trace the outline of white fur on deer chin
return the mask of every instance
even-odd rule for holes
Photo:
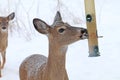
[[[9,30],[6,29],[2,29],[3,32],[7,32]]]
[[[48,37],[50,35],[48,34],[44,34]]]

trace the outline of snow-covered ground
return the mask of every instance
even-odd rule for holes
[[[89,53],[88,52],[88,45],[87,40],[79,41],[75,43],[70,45],[68,50],[67,52],[66,61],[66,66],[69,78],[69,80],[120,80],[120,36],[119,38],[120,28],[120,1],[118,0],[95,0],[96,4],[97,24],[98,31],[99,35],[105,36],[101,39],[99,39],[99,47],[101,55],[100,57],[96,57],[94,58],[88,57]],[[9,45],[7,49],[7,55],[6,53],[7,60],[6,64],[2,72],[3,77],[0,80],[19,80],[19,66],[24,59],[25,58],[29,55],[38,53],[39,54],[48,55],[48,42],[47,37],[35,31],[33,26],[32,24],[32,20],[34,17],[38,17],[44,20],[49,24],[52,24],[53,19],[58,8],[57,4],[57,0],[5,0],[1,0],[0,3],[0,15],[6,15],[13,11],[17,12],[16,13],[16,17],[11,26],[16,28],[12,31],[14,32],[9,34]],[[84,0],[59,0],[61,1],[60,8],[63,19],[65,21],[73,25],[86,27],[85,25],[84,4]],[[19,24],[19,28],[16,27],[18,27],[17,23]]]

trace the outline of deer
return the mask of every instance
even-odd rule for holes
[[[35,30],[42,34],[46,35],[48,37],[49,45],[49,52],[48,59],[46,56],[39,54],[33,54],[24,59],[19,68],[19,74],[20,80],[69,80],[65,66],[66,60],[66,54],[68,47],[68,45],[75,42],[79,40],[82,40],[87,39],[88,35],[87,29],[80,27],[74,27],[65,22],[63,22],[61,15],[61,14],[58,10],[54,19],[54,21],[52,25],[48,25],[47,23],[42,20],[38,18],[34,18],[33,20],[33,24],[35,28]]]
[[[9,21],[13,20],[15,16],[15,13],[13,12],[6,17],[0,17],[0,58],[1,56],[0,61],[0,78],[1,76],[1,69],[3,69],[6,62],[6,49],[8,45],[8,33]]]

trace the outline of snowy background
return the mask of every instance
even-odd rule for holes
[[[9,45],[7,49],[7,55],[6,53],[7,60],[6,64],[2,72],[3,77],[0,80],[19,80],[19,66],[24,59],[25,58],[29,55],[39,53],[47,56],[48,54],[48,42],[47,37],[43,35],[38,33],[34,28],[32,23],[32,19],[36,17],[37,17],[45,21],[49,24],[52,24],[54,16],[55,16],[57,10],[60,10],[64,21],[67,22],[72,25],[86,27],[85,23],[84,4],[84,0],[59,0],[59,4],[58,5],[58,0],[0,0],[0,16],[6,16],[12,12],[16,12],[16,16],[14,20],[10,22],[9,41]],[[96,57],[94,58],[88,57],[89,53],[88,52],[88,45],[87,40],[79,41],[75,43],[70,45],[68,51],[67,50],[66,62],[66,66],[69,78],[69,80],[120,80],[120,39],[119,35],[120,31],[120,1],[118,0],[95,0],[96,10],[97,19],[97,23],[98,35],[100,35],[105,36],[101,39],[99,39],[99,47],[101,55],[100,57]]]

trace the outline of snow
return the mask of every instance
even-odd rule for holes
[[[120,4],[119,6],[120,1],[118,0],[95,0],[96,5],[97,25],[98,30],[98,34],[104,36],[103,38],[99,39],[99,47],[101,55],[100,57],[88,57],[89,53],[88,52],[88,45],[87,40],[85,40],[79,41],[70,45],[68,51],[67,50],[66,62],[66,66],[69,78],[69,80],[120,80],[120,60],[119,62],[120,58],[119,59],[120,53],[120,40],[119,36],[120,28],[120,21],[119,23],[120,15]],[[7,49],[6,58],[7,56],[7,61],[3,70],[2,71],[2,76],[3,76],[0,80],[19,80],[19,67],[22,61],[28,56],[32,54],[36,54],[37,53],[42,54],[46,56],[48,55],[48,42],[47,37],[43,35],[38,33],[34,28],[32,24],[32,19],[36,17],[38,17],[43,20],[47,22],[48,24],[52,24],[55,14],[58,9],[57,4],[57,0],[30,0],[32,1],[27,0],[21,1],[23,0],[1,0],[0,3],[0,15],[4,15],[3,16],[7,15],[13,11],[17,12],[16,13],[16,17],[15,19],[12,23],[11,21],[11,26],[13,26],[13,33],[10,33],[9,38],[9,44]],[[64,21],[70,23],[71,25],[87,27],[85,25],[84,4],[84,0],[60,0],[61,2],[61,8],[60,10]],[[20,25],[18,28],[17,24],[17,20]],[[10,7],[7,9],[8,5]]]

